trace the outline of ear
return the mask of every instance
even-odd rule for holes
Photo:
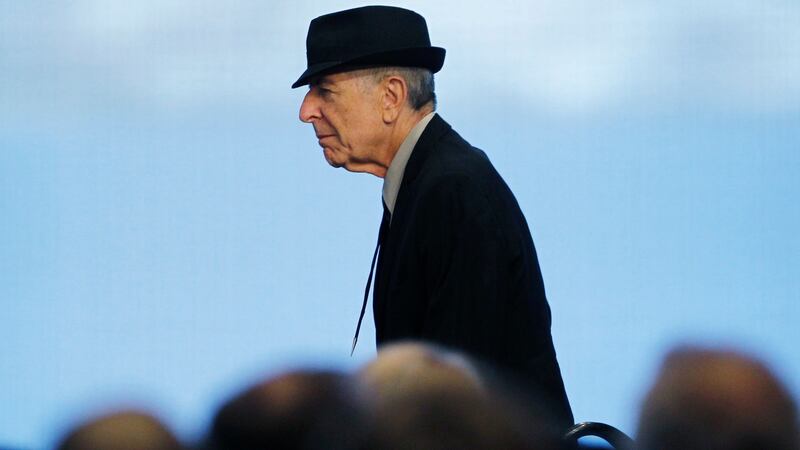
[[[407,104],[408,88],[406,81],[401,76],[391,75],[384,79],[382,85],[383,90],[382,105],[382,115],[383,121],[387,124],[395,122],[399,116],[402,109]]]

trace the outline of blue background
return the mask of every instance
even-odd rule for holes
[[[305,67],[304,46],[308,22],[317,15],[363,4],[338,1],[269,2],[157,0],[0,1],[0,443],[31,448],[50,446],[65,429],[89,414],[125,404],[153,409],[188,440],[200,434],[218,403],[251,380],[304,364],[352,369],[374,356],[374,331],[368,319],[354,358],[348,354],[380,217],[380,178],[328,168],[309,126],[296,119],[304,90],[288,88]],[[514,191],[530,223],[553,312],[554,339],[576,419],[604,421],[633,432],[638,404],[666,350],[678,343],[695,342],[739,346],[765,359],[797,394],[800,390],[800,207],[800,4],[795,1],[535,1],[396,2],[425,15],[433,43],[449,50],[437,81],[440,114],[473,144],[485,150]]]

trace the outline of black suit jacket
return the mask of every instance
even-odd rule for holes
[[[546,398],[554,417],[561,425],[570,426],[573,420],[551,338],[551,318],[536,254],[527,223],[512,193],[483,152],[467,143],[437,114],[429,123],[419,139],[407,164],[388,231],[381,248],[376,275],[373,308],[378,345],[404,339],[425,340],[463,351],[512,371],[535,387]]]

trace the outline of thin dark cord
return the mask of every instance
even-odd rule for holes
[[[351,355],[352,356],[354,352],[365,312],[367,304],[377,258],[381,244],[388,228],[390,215],[385,204],[384,205],[384,212],[380,228],[375,251],[373,256],[370,270],[365,290],[364,297],[354,337],[352,342]]]
[[[356,345],[367,304],[370,289],[374,271],[375,264],[380,246],[380,242],[376,247],[372,261],[371,267],[367,283],[366,285],[364,297],[355,333],[352,344],[351,352],[351,356],[353,355]]]

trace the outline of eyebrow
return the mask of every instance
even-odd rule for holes
[[[316,81],[317,84],[326,84],[324,85],[332,86],[337,85],[337,81],[332,80],[330,75],[321,75]]]

